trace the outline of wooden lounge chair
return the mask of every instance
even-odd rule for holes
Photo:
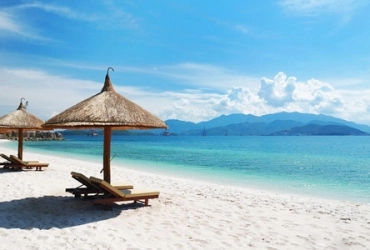
[[[92,182],[89,178],[82,174],[77,172],[71,172],[72,178],[76,179],[77,181],[81,183],[81,185],[75,188],[66,188],[66,192],[72,193],[75,197],[81,197],[81,195],[84,195],[85,200],[87,198],[88,194],[99,194],[103,193],[103,190],[97,185],[93,183]],[[123,189],[132,189],[134,185],[130,184],[114,184],[114,187],[120,190]]]
[[[19,169],[19,161],[20,159],[18,157],[14,156],[13,157],[17,159],[12,159],[12,158],[4,154],[0,154],[0,156],[6,160],[8,161],[0,163],[0,165],[4,165],[4,168],[6,168]],[[25,161],[28,163],[38,163],[38,161]]]
[[[103,180],[94,177],[90,177],[91,182],[98,186],[100,186],[103,191],[104,189],[104,195],[98,196],[93,200],[93,204],[100,204],[104,205],[106,210],[111,208],[111,204],[115,202],[133,201],[136,202],[139,200],[145,200],[145,206],[149,205],[148,204],[148,200],[151,199],[158,198],[160,193],[159,191],[149,190],[138,190],[132,189],[120,190],[111,185],[107,182]]]
[[[32,168],[36,168],[36,171],[41,171],[43,167],[48,167],[49,163],[41,163],[37,161],[24,161],[13,155],[10,155],[10,158],[14,164],[10,165],[15,169],[19,169],[19,170],[23,168],[27,168],[28,169]]]
[[[3,168],[8,168],[13,164],[14,164],[10,158],[10,157],[6,155],[1,153],[0,156],[7,161],[3,162],[1,162],[0,165],[2,165],[5,167]]]

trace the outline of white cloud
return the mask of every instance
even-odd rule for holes
[[[335,14],[348,15],[357,9],[365,5],[370,4],[365,0],[281,0],[279,3],[283,8],[291,13],[299,15],[303,15],[312,16],[324,14]]]
[[[370,89],[367,87],[366,89],[358,90],[342,90],[338,91],[338,94],[343,97],[344,101],[342,108],[335,114],[332,114],[344,119],[370,125]]]
[[[258,95],[263,99],[270,105],[275,107],[284,106],[288,102],[293,100],[293,93],[295,89],[295,84],[296,80],[294,77],[290,77],[286,80],[286,76],[283,72],[279,72],[277,76],[275,76],[274,80],[270,80],[262,77],[261,86]]]
[[[32,24],[27,16],[29,9],[36,9],[62,17],[62,18],[81,21],[94,23],[96,24],[95,28],[103,26],[104,27],[136,27],[137,25],[136,21],[133,16],[125,12],[120,7],[113,8],[108,17],[106,15],[92,11],[86,12],[77,11],[68,7],[38,2],[29,3],[11,6],[0,10],[0,30],[17,36],[21,38],[26,38],[39,41],[55,41],[41,34],[42,32],[41,27]],[[114,22],[110,21],[114,19]]]
[[[40,8],[41,5],[37,4],[27,4],[25,5],[17,5],[12,7],[0,9],[0,26],[1,36],[6,36],[10,34],[19,38],[24,39],[29,39],[39,41],[53,41],[53,40],[44,36],[40,35],[36,27],[32,27],[32,24],[26,20],[30,20],[26,17],[26,14],[21,12],[24,9],[35,7]]]
[[[152,76],[171,80],[172,86],[179,84],[180,85],[185,85],[202,89],[220,90],[225,91],[233,86],[242,86],[252,88],[258,83],[259,78],[244,75],[225,69],[225,68],[212,65],[192,63],[181,63],[183,64],[169,65],[158,65],[147,67],[119,66],[115,66],[114,69],[117,72],[125,72]],[[57,65],[80,69],[101,70],[104,66],[91,65],[84,63],[56,62]]]
[[[199,90],[193,91],[185,90],[180,92],[175,92],[167,91],[158,96],[147,101],[147,106],[150,106],[150,111],[158,114],[161,118],[165,120],[170,119],[177,119],[187,121],[192,121],[197,122],[210,119],[218,115],[217,111],[212,108],[212,101],[221,97],[219,94],[211,93],[205,93]]]
[[[132,14],[128,13],[123,10],[123,7],[116,3],[111,5],[109,2],[101,3],[104,5],[94,5],[95,9],[90,8],[89,12],[75,11],[75,10],[65,6],[48,4],[37,2],[30,4],[25,4],[17,6],[16,8],[20,9],[35,8],[40,9],[46,12],[52,13],[68,19],[90,22],[94,22],[99,26],[103,25],[105,28],[110,27],[137,27],[137,21]],[[110,14],[106,14],[101,10],[105,10],[105,12]],[[95,12],[97,10],[100,12]]]
[[[3,79],[1,86],[0,99],[1,99],[0,112],[4,114],[15,110],[19,103],[21,97],[25,98],[29,103],[29,110],[33,110],[34,114],[43,119],[48,119],[54,114],[62,111],[72,105],[96,93],[101,89],[102,83],[99,84],[91,81],[85,81],[76,79],[72,79],[62,76],[51,75],[41,70],[15,69],[2,68],[0,71],[0,78]]]
[[[275,76],[274,80],[263,78],[262,77],[260,89],[258,93],[259,97],[264,100],[266,104],[276,110],[287,111],[295,111],[319,114],[338,115],[343,110],[344,102],[342,95],[329,84],[315,79],[308,80],[307,82],[300,82],[294,77],[287,77],[282,71]]]
[[[235,28],[237,31],[247,34],[250,32],[249,28],[244,25],[236,25]]]
[[[167,119],[176,119],[188,121],[198,122],[212,119],[223,114],[227,114],[240,113],[260,115],[268,113],[265,105],[262,100],[258,97],[256,93],[252,93],[248,88],[240,87],[232,87],[231,89],[223,93],[224,94],[206,92],[199,90],[195,91],[177,92],[165,92],[160,98],[168,103],[159,109],[162,118]]]
[[[35,3],[27,6],[28,7],[32,7],[41,9],[47,12],[53,13],[69,19],[72,19],[86,21],[96,21],[97,19],[96,15],[93,13],[87,13],[79,12],[75,11],[70,8],[62,6],[53,5],[47,4]]]
[[[28,3],[19,5],[15,5],[11,7],[4,9],[8,12],[19,13],[19,11],[33,8],[42,10],[46,12],[56,14],[65,18],[77,20],[88,21],[96,21],[97,17],[94,13],[88,13],[78,12],[68,7],[66,7],[58,5],[47,4],[39,2],[36,2],[32,3]]]
[[[13,20],[11,15],[7,13],[3,12],[0,12],[0,30],[13,32],[16,33],[21,33],[19,25],[15,22]]]
[[[220,90],[224,90],[228,89],[233,86],[251,86],[255,83],[258,78],[251,77],[236,73],[228,70],[222,67],[212,65],[191,63],[184,63],[171,66],[156,66],[156,70],[150,73],[163,77],[177,80],[192,86],[203,88],[207,88]]]
[[[17,19],[14,15],[3,11],[0,11],[0,37],[5,35],[10,34],[24,38],[41,41],[51,41],[51,39],[44,37],[40,35],[30,27]]]

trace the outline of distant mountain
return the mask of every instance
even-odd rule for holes
[[[349,134],[347,127],[353,128],[365,133],[370,133],[370,127],[330,116],[324,115],[307,114],[295,112],[290,113],[286,112],[282,112],[280,113],[270,114],[262,116],[258,116],[241,114],[222,115],[209,121],[199,122],[201,123],[185,122],[178,120],[169,120],[165,121],[169,128],[168,132],[173,134],[184,135],[201,135],[205,129],[207,135],[269,135],[294,128],[299,127],[303,127],[306,125],[316,125],[317,132],[318,134],[323,133],[331,134],[330,129],[332,129],[338,134]],[[343,130],[341,133],[338,129]],[[334,127],[334,125],[338,126],[340,127]]]
[[[182,133],[186,131],[202,128],[203,127],[199,124],[196,124],[192,122],[180,121],[181,120],[171,119],[170,120],[166,120],[165,122],[170,129],[169,129],[171,133],[181,134]]]
[[[271,135],[291,135],[289,136],[296,135],[337,135],[341,136],[348,135],[368,135],[368,134],[360,130],[351,127],[339,125],[325,125],[323,126],[315,124],[309,124],[304,126],[291,128],[291,129],[284,130],[270,134]]]
[[[249,123],[260,122],[259,117],[253,115],[247,114],[249,115],[241,114],[231,114],[229,115],[221,115],[221,116],[208,121],[201,122],[197,124],[197,126],[216,127],[226,126],[230,124],[235,124],[249,122]]]

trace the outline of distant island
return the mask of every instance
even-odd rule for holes
[[[162,129],[140,130],[116,130],[112,131],[112,135],[131,136],[156,136],[160,135],[165,136],[365,136],[370,135],[370,126],[359,124],[330,116],[300,113],[296,112],[282,112],[280,113],[271,114],[260,116],[242,114],[237,114],[223,115],[208,121],[196,123],[172,119],[164,121],[168,126],[167,130]],[[67,130],[62,131],[63,135],[87,135],[89,130]],[[95,131],[97,135],[102,135],[104,131],[96,129]]]
[[[64,140],[62,133],[58,132],[44,131],[25,131],[23,134],[25,142],[26,141],[38,141],[57,140]],[[18,132],[19,131],[15,130],[10,132],[0,134],[0,139],[17,140],[18,140]]]

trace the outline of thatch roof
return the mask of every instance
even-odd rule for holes
[[[1,117],[0,118],[0,129],[15,129],[36,130],[40,130],[44,129],[42,126],[43,123],[44,125],[44,121],[26,111],[25,107],[24,107],[22,100],[17,110]]]
[[[139,129],[162,128],[167,128],[166,124],[160,119],[133,102],[129,100],[115,91],[109,77],[108,71],[105,78],[104,86],[101,91],[101,92],[73,106],[50,119],[44,124],[44,127],[61,128],[100,128],[108,126],[114,129]]]

